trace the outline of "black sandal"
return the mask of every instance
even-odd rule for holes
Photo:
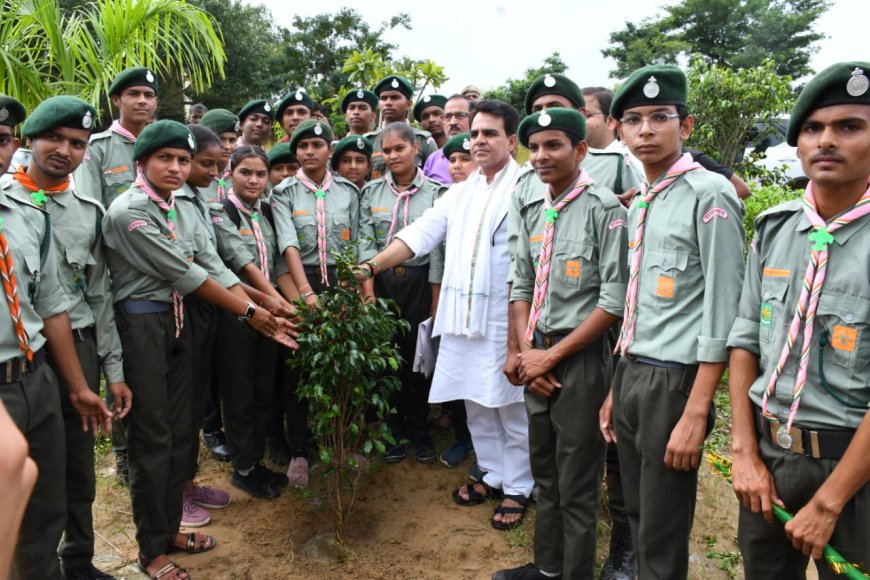
[[[169,546],[166,553],[179,552],[184,552],[190,554],[202,553],[214,549],[217,545],[217,540],[212,536],[208,535],[204,535],[203,546],[197,546],[196,532],[189,532],[191,533],[184,534],[187,542],[185,547],[177,547],[174,543]]]
[[[500,499],[504,496],[502,490],[494,488],[482,481],[465,485],[454,491],[452,495],[454,502],[463,506],[472,506],[481,504],[490,499]],[[481,485],[484,489],[484,493],[478,492],[475,488],[476,485]],[[464,498],[459,494],[462,489],[466,490],[468,498]]]
[[[492,519],[491,524],[493,528],[504,531],[511,530],[522,525],[529,501],[527,497],[520,495],[504,494],[502,499],[510,499],[520,504],[520,507],[508,507],[501,504],[495,509],[493,516],[498,515],[502,516],[512,514],[518,514],[521,516],[515,521],[510,523],[506,523]]]
[[[184,575],[183,580],[190,580],[191,578],[187,570],[170,561],[170,562],[155,572],[151,573],[146,569],[154,560],[147,558],[140,554],[138,555],[138,566],[143,573],[153,580],[160,580],[168,575],[168,574],[173,573],[175,578],[178,578],[178,574],[180,573]]]

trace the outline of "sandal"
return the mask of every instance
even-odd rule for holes
[[[505,531],[513,529],[522,525],[528,504],[530,498],[520,495],[504,494],[503,499],[510,499],[521,505],[518,507],[508,507],[501,504],[495,509],[493,516],[498,515],[502,516],[512,514],[520,514],[519,518],[513,522],[509,523],[505,523],[501,521],[491,520],[492,527],[496,529]]]
[[[502,490],[494,488],[482,481],[465,485],[454,491],[452,495],[454,502],[460,505],[467,506],[472,506],[481,504],[490,499],[500,499],[504,496]],[[461,489],[465,489],[469,498],[463,498],[460,494]],[[484,489],[484,493],[479,493],[475,487],[480,484]]]
[[[168,574],[173,573],[173,577],[177,579],[179,578],[178,573],[184,574],[183,575],[180,580],[192,580],[188,572],[185,568],[179,567],[175,562],[170,562],[158,570],[152,573],[148,571],[147,567],[154,561],[147,558],[140,554],[138,558],[138,566],[143,573],[153,580],[160,580],[167,577]]]
[[[202,540],[197,543],[197,538],[198,534],[191,532],[184,535],[186,539],[186,547],[180,547],[172,544],[167,548],[167,553],[177,552],[181,551],[190,554],[195,554],[213,550],[217,545],[217,541],[212,535],[201,535]]]

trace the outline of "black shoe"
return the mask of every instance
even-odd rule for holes
[[[219,461],[226,462],[231,462],[231,455],[230,450],[227,444],[225,435],[223,431],[218,430],[218,431],[207,433],[203,433],[205,444],[211,451],[213,458]]]
[[[561,580],[561,574],[557,576],[548,576],[544,574],[533,564],[529,564],[516,568],[497,571],[492,575],[492,580]]]
[[[63,575],[66,580],[115,580],[115,577],[96,568],[92,563],[88,562],[89,563],[68,567],[64,567],[63,571]]]
[[[268,482],[274,486],[276,485],[280,488],[285,487],[289,484],[288,476],[284,473],[280,473],[272,470],[262,464],[258,463],[254,469],[262,471],[264,476]]]
[[[283,466],[289,465],[291,458],[291,453],[287,445],[283,440],[276,438],[270,438],[269,449],[269,457],[272,462],[278,465]]]
[[[433,463],[437,457],[437,453],[431,440],[428,436],[419,440],[413,442],[414,451],[416,460],[421,463]]]
[[[272,499],[280,496],[281,492],[280,486],[269,481],[268,470],[258,465],[247,475],[242,475],[238,470],[234,470],[231,479],[231,484],[257,498],[264,499]]]
[[[129,474],[127,449],[115,449],[116,468],[116,472],[115,476],[118,483],[123,486],[129,488],[130,484],[129,479]]]
[[[400,443],[387,450],[385,457],[386,463],[397,463],[403,461],[407,455],[407,451],[405,445]]]
[[[612,529],[608,557],[601,571],[600,580],[634,580],[636,573],[636,562],[629,525],[625,524],[614,523]]]

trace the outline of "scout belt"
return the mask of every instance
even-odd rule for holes
[[[777,447],[817,459],[841,459],[854,436],[855,430],[812,430],[793,426],[790,430],[786,429],[784,424],[766,419],[761,413],[759,407],[754,408],[757,431],[762,438],[772,442]]]
[[[547,348],[554,346],[560,342],[569,335],[565,334],[548,334],[536,330],[533,336],[535,345]]]
[[[0,364],[0,383],[5,384],[16,382],[20,380],[24,377],[32,374],[44,361],[45,354],[43,348],[38,351],[33,353],[33,357],[30,362],[25,357],[13,359]]]
[[[428,274],[428,265],[423,265],[419,266],[397,266],[386,270],[385,273],[387,272],[392,273],[395,277],[400,278],[407,276],[411,276]]]
[[[151,314],[171,311],[172,305],[169,303],[150,300],[123,300],[119,303],[121,309],[127,314]]]
[[[76,329],[72,329],[72,333],[75,343],[81,343],[91,338],[95,338],[95,330],[93,325],[84,328]]]

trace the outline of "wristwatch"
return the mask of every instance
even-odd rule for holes
[[[247,308],[244,314],[244,317],[248,319],[252,319],[255,315],[256,311],[256,306],[252,303],[248,302]]]

